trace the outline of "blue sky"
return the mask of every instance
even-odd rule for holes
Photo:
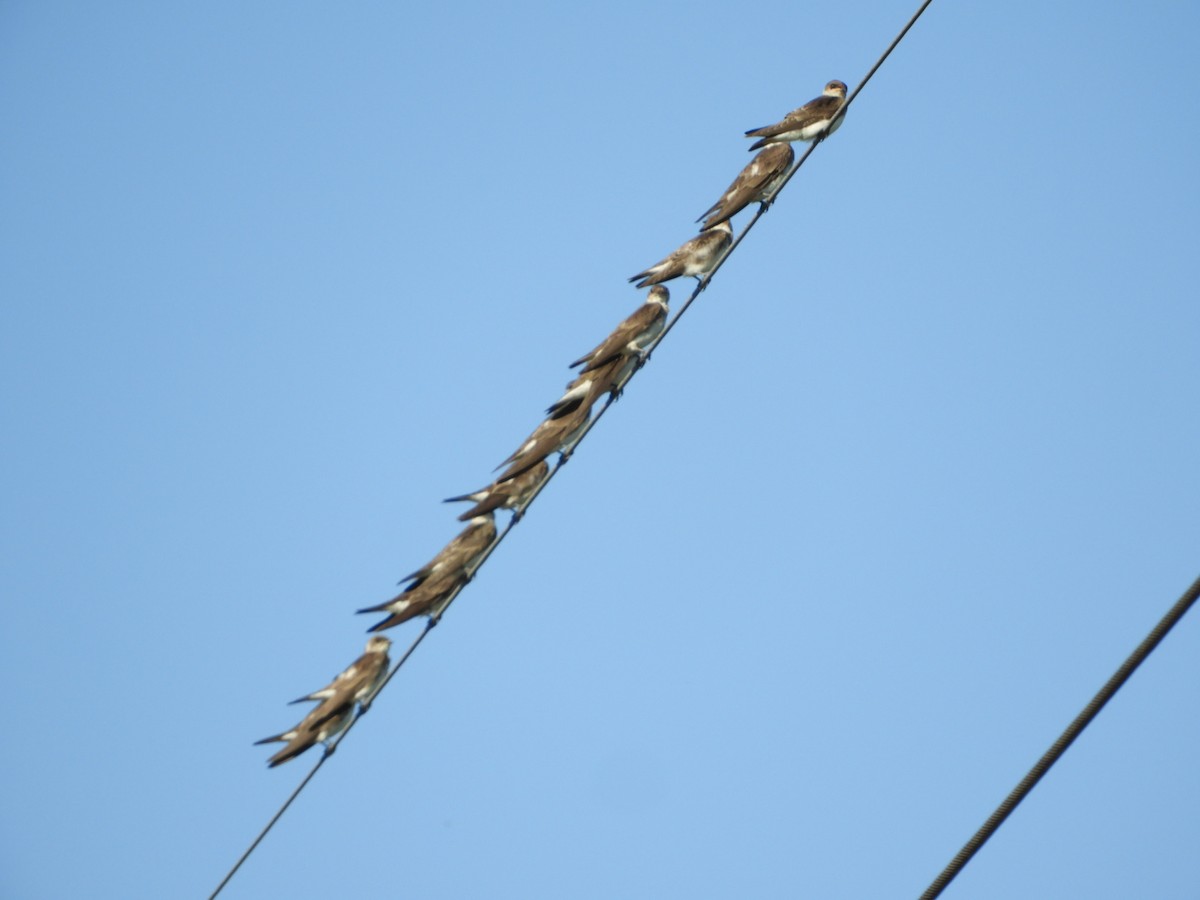
[[[1198,573],[1200,315],[1192,282],[1200,213],[1195,5],[1018,4],[934,4],[787,190],[225,893],[225,897],[912,897],[920,892]],[[361,652],[369,619],[352,611],[384,599],[459,528],[440,498],[482,486],[569,378],[566,367],[640,302],[626,278],[677,246],[748,158],[743,131],[777,119],[837,77],[854,86],[916,7],[914,2],[865,0],[832,8],[813,4],[621,3],[583,10],[557,5],[6,3],[0,9],[0,388],[3,392],[3,668],[13,732],[0,750],[0,895],[25,898],[205,897],[316,757],[268,771],[255,740],[294,723],[287,700],[318,687]],[[1196,896],[1200,623],[1186,619],[944,896],[949,898]]]

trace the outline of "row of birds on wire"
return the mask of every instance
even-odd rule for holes
[[[469,581],[497,538],[496,510],[507,509],[517,521],[550,474],[549,457],[558,452],[561,461],[568,458],[590,422],[593,406],[606,393],[612,403],[648,357],[648,347],[661,335],[667,323],[669,294],[663,283],[685,275],[701,280],[719,264],[733,244],[731,218],[755,201],[768,208],[790,173],[795,157],[791,142],[820,140],[837,130],[845,115],[834,120],[846,100],[847,86],[836,80],[828,82],[822,95],[790,113],[778,123],[744,132],[757,140],[749,149],[760,150],[717,201],[697,219],[702,231],[665,258],[628,279],[639,288],[651,287],[645,302],[596,347],[569,365],[579,373],[567,385],[565,393],[546,410],[546,417],[520,446],[496,468],[504,470],[485,488],[446,500],[474,504],[457,518],[468,524],[430,562],[400,580],[405,589],[388,601],[357,611],[361,613],[388,613],[368,630],[377,633],[424,614],[436,621],[461,588]],[[336,738],[356,716],[365,713],[388,673],[391,640],[375,633],[368,640],[365,653],[324,688],[293,701],[317,703],[296,727],[256,743],[282,742],[285,746],[268,760],[272,768],[295,757],[320,742],[331,752]]]

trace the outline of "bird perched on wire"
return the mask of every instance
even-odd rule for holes
[[[360,713],[366,713],[383,680],[390,662],[388,653],[392,643],[389,638],[382,636],[372,636],[368,640],[363,654],[324,688],[294,700],[290,704],[306,702],[323,702],[335,697],[347,697],[358,704]]]
[[[469,580],[463,571],[440,573],[410,586],[386,602],[369,607],[358,609],[356,613],[388,612],[388,617],[370,627],[368,632],[377,632],[397,626],[421,615],[438,616],[458,588]]]
[[[826,85],[823,94],[789,113],[778,123],[746,131],[745,136],[761,138],[749,148],[755,150],[773,143],[800,141],[806,142],[827,137],[839,128],[845,117],[838,118],[830,129],[830,123],[844,104],[847,96],[847,86],[839,80],[833,80]]]
[[[412,582],[415,588],[432,576],[447,572],[459,572],[468,567],[471,562],[481,554],[496,536],[496,528],[494,518],[489,511],[471,518],[467,527],[447,543],[430,562],[401,579],[398,583]]]
[[[615,399],[619,396],[629,378],[646,360],[648,353],[646,349],[664,330],[669,310],[669,291],[661,285],[655,285],[651,289],[644,303],[616,327],[604,341],[588,353],[571,363],[570,368],[580,368],[580,374],[567,385],[565,394],[545,411],[553,420],[573,413],[580,405],[590,406],[607,392]]]
[[[618,356],[644,353],[644,348],[654,341],[663,331],[669,311],[669,290],[665,287],[656,284],[650,290],[645,302],[617,326],[607,338],[591,351],[570,364],[570,368],[582,367],[582,373],[605,365]]]
[[[348,727],[353,715],[353,705],[339,705],[333,709],[326,711],[319,707],[311,711],[295,728],[277,735],[254,742],[258,745],[274,742],[283,742],[287,745],[268,760],[269,767],[275,767],[294,758],[319,743],[325,744],[327,753],[332,752],[332,740]]]
[[[409,587],[388,601],[374,606],[357,610],[358,613],[389,612],[390,616],[368,629],[377,632],[398,625],[420,615],[439,616],[458,588],[470,580],[479,561],[497,536],[493,513],[489,511],[470,520],[466,528],[448,544],[430,563],[400,581],[411,581]]]
[[[541,422],[517,450],[496,468],[506,467],[496,481],[503,481],[514,478],[545,459],[554,452],[559,452],[563,461],[568,458],[589,422],[591,413],[591,404],[580,404],[569,412],[558,417],[550,417]]]
[[[782,184],[794,161],[795,155],[789,142],[769,144],[747,164],[717,202],[702,214],[696,221],[702,223],[702,229],[709,229],[721,222],[729,219],[754,202],[760,202],[765,209],[773,202],[775,193]]]
[[[514,478],[496,482],[476,492],[449,498],[442,502],[459,502],[468,501],[476,504],[459,516],[459,521],[466,521],[480,515],[502,508],[513,510],[514,519],[520,518],[528,501],[550,472],[548,463],[544,459]]]
[[[298,703],[310,701],[318,703],[296,727],[286,732],[258,741],[256,745],[274,742],[284,742],[286,746],[269,759],[269,766],[274,767],[293,758],[318,743],[324,743],[329,753],[331,740],[343,731],[352,719],[356,705],[360,715],[367,711],[387,672],[390,663],[388,652],[392,643],[387,637],[373,636],[368,641],[364,653],[325,687],[291,702]]]
[[[732,228],[728,221],[723,221],[686,242],[664,259],[628,279],[640,288],[661,283],[682,276],[692,276],[700,280],[706,274],[714,269],[732,244]]]
[[[577,412],[581,406],[590,411],[595,402],[606,392],[617,397],[642,358],[637,355],[611,357],[604,365],[583,371],[566,386],[566,393],[545,410],[549,420],[557,420]]]

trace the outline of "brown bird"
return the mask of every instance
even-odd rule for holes
[[[291,702],[314,701],[318,703],[297,726],[289,731],[258,741],[256,745],[274,742],[284,742],[286,746],[269,759],[269,766],[274,767],[299,755],[318,743],[325,743],[327,753],[333,749],[330,742],[348,726],[353,717],[356,704],[360,715],[367,711],[385,676],[390,662],[388,654],[392,641],[384,637],[374,636],[368,640],[365,653],[341,673],[328,686]]]
[[[636,281],[639,288],[661,283],[682,276],[692,276],[698,279],[714,269],[732,243],[732,229],[728,221],[722,221],[711,229],[703,231],[656,264],[629,278],[630,283]]]
[[[369,628],[368,632],[376,632],[394,627],[421,615],[438,616],[454,592],[469,580],[464,570],[440,573],[413,585],[390,600],[374,606],[357,610],[357,613],[386,612],[391,613],[388,617]]]
[[[604,341],[591,351],[570,364],[570,369],[582,366],[581,373],[604,365],[618,356],[634,353],[639,354],[663,332],[669,311],[669,291],[665,286],[655,285],[650,290],[645,302],[618,325]]]
[[[567,385],[566,393],[546,410],[549,419],[559,419],[574,413],[582,406],[589,410],[603,394],[608,393],[618,396],[625,384],[639,365],[642,357],[635,353],[628,356],[613,356],[604,364],[596,368],[586,369]]]
[[[513,510],[514,519],[519,519],[534,492],[547,476],[549,471],[549,464],[544,459],[524,472],[509,480],[495,482],[484,489],[468,494],[447,498],[444,502],[470,501],[476,504],[459,516],[459,521],[466,521],[477,516],[502,508]]]
[[[331,752],[331,741],[347,727],[353,716],[353,705],[340,705],[334,710],[326,712],[320,706],[313,710],[292,730],[254,742],[258,745],[274,742],[283,742],[287,745],[268,760],[269,767],[274,767],[292,759],[319,743],[325,744],[327,753]]]
[[[507,466],[496,481],[504,481],[514,478],[555,452],[559,452],[563,460],[569,457],[577,441],[590,421],[591,405],[580,404],[571,412],[556,418],[548,418],[539,425],[514,453],[501,463],[497,468]]]
[[[401,580],[412,582],[409,587],[388,601],[374,606],[357,610],[358,613],[389,612],[389,617],[369,628],[369,632],[377,632],[400,624],[420,615],[439,616],[458,588],[470,580],[480,559],[491,545],[497,534],[493,515],[491,511],[471,519],[467,527],[457,536],[426,566]]]
[[[728,220],[753,202],[760,202],[764,208],[770,205],[776,192],[783,182],[794,161],[795,155],[790,143],[774,143],[764,149],[742,170],[719,200],[696,220],[703,223],[701,229],[708,229],[723,221]]]
[[[496,526],[490,510],[473,517],[469,520],[470,524],[457,535],[426,565],[401,579],[399,583],[413,582],[412,587],[416,587],[431,576],[446,571],[458,571],[482,552],[496,536]]]
[[[384,636],[374,636],[368,639],[364,654],[325,687],[295,700],[291,704],[310,701],[322,702],[339,695],[359,704],[360,713],[366,712],[385,676],[390,662],[388,652],[393,642]]]
[[[778,123],[744,132],[746,136],[761,138],[749,148],[755,150],[772,143],[799,141],[811,141],[827,137],[839,128],[846,116],[840,117],[830,129],[830,123],[844,104],[847,96],[847,86],[839,80],[833,80],[826,85],[823,94],[789,113]]]

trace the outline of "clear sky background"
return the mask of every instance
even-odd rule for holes
[[[950,3],[935,3],[614,407],[227,890],[225,897],[851,898],[916,897],[1200,571],[1200,313],[1197,302],[1200,6],[1182,2]],[[808,3],[427,3],[2,3],[0,8],[0,388],[3,392],[2,669],[10,730],[0,749],[0,895],[17,899],[205,897],[317,756],[269,771],[257,740],[297,721],[286,701],[322,685],[361,652],[370,618],[352,612],[380,601],[459,529],[442,498],[484,485],[569,379],[566,366],[641,302],[625,279],[677,246],[748,158],[743,130],[775,121],[838,77],[854,87],[916,7],[915,0]],[[1185,620],[945,895],[954,898],[1196,898],[1200,883],[1200,617]],[[402,647],[420,630],[415,622],[390,633]]]

